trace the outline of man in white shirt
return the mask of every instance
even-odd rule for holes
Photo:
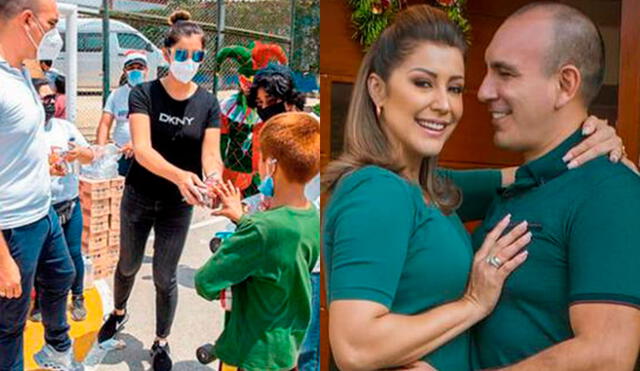
[[[23,61],[36,58],[38,48],[60,49],[62,39],[55,28],[58,21],[58,13],[55,0],[14,0],[0,2],[0,149],[0,266],[0,370],[23,370],[23,333],[30,302],[30,293],[35,279],[41,287],[40,301],[45,329],[45,347],[34,357],[39,365],[66,370],[74,368],[73,354],[65,310],[68,292],[75,273],[57,216],[51,207],[50,177],[44,134],[44,111]]]

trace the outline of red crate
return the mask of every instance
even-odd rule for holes
[[[90,233],[94,233],[107,232],[109,229],[109,215],[104,215],[102,216],[86,218],[83,221],[83,229]]]
[[[121,200],[121,198],[110,197],[110,210],[111,214],[120,214]]]
[[[99,250],[105,248],[108,244],[109,235],[108,232],[91,233],[87,230],[83,230],[82,239],[82,248],[83,252],[88,253]]]
[[[121,176],[116,177],[110,180],[110,188],[113,190],[119,190],[121,194],[122,193],[125,183],[125,177]]]
[[[92,200],[97,200],[110,198],[111,194],[111,180],[96,180],[80,177],[80,186],[79,186],[81,198],[88,198]]]
[[[110,247],[116,247],[119,251],[120,241],[120,231],[113,231],[113,230],[109,232],[108,245]]]
[[[105,199],[93,200],[87,197],[83,197],[81,201],[83,216],[91,218],[101,216],[108,215],[112,212],[110,206],[111,204],[109,199]]]

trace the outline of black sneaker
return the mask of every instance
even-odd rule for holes
[[[172,361],[170,357],[170,351],[169,344],[165,342],[165,345],[160,345],[158,341],[154,341],[151,349],[152,365],[152,369],[155,371],[170,371],[172,368]]]
[[[128,312],[123,315],[118,315],[111,313],[101,327],[98,334],[98,343],[102,343],[106,341],[114,338],[116,334],[124,328],[124,324],[128,321]]]

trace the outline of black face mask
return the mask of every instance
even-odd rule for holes
[[[265,108],[259,108],[258,107],[257,112],[262,121],[265,122],[275,115],[282,113],[286,111],[286,107],[283,101],[269,106]]]
[[[50,119],[54,116],[55,112],[55,102],[52,102],[48,103],[43,103],[43,105],[45,113],[45,123],[48,123]]]

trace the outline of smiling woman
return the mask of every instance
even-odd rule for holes
[[[322,180],[331,197],[326,210],[324,225],[324,247],[330,320],[329,336],[336,361],[342,370],[373,369],[407,366],[425,369],[470,370],[470,339],[467,329],[488,314],[495,304],[505,279],[527,256],[519,251],[530,239],[523,223],[499,239],[509,221],[507,216],[497,227],[474,258],[469,239],[456,212],[461,203],[461,193],[451,181],[436,172],[437,157],[462,116],[462,92],[464,85],[464,55],[466,48],[464,36],[442,11],[420,4],[404,10],[374,44],[363,60],[354,89],[345,128],[345,143],[342,155],[327,167]],[[479,181],[466,187],[463,191],[488,194],[500,184],[500,172],[485,171],[475,173]],[[485,263],[491,250],[494,265]]]

